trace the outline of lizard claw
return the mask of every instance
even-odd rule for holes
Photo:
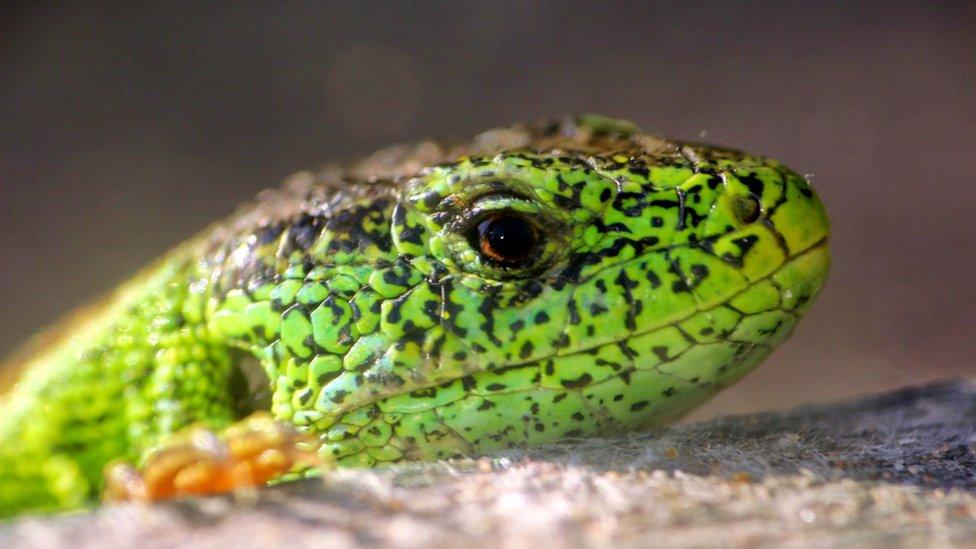
[[[141,471],[127,462],[111,463],[105,470],[106,484],[105,499],[111,501],[155,501],[189,495],[215,494],[229,492],[240,488],[260,485],[299,466],[314,466],[320,463],[315,452],[318,445],[317,439],[298,432],[294,427],[274,419],[266,413],[259,413],[233,424],[219,434],[201,427],[192,428],[152,450],[147,457]]]

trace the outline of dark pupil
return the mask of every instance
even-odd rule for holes
[[[484,220],[477,227],[481,251],[486,255],[497,261],[508,262],[516,261],[525,258],[536,246],[536,234],[531,224],[522,218],[514,216],[501,216]]]

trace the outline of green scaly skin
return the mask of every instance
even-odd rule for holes
[[[570,437],[600,436],[668,423],[748,372],[786,338],[823,284],[828,266],[828,223],[820,201],[803,178],[773,160],[726,149],[672,142],[642,134],[630,124],[594,117],[494,130],[456,147],[427,143],[384,150],[358,163],[300,175],[174,251],[97,307],[80,314],[14,364],[22,373],[0,403],[0,514],[71,509],[97,502],[105,463],[119,458],[135,461],[173,432],[195,422],[223,428],[268,401],[273,416],[321,437],[323,454],[348,467],[465,456]],[[503,266],[485,257],[469,235],[479,220],[503,210],[530,219],[542,241],[524,262]],[[742,196],[761,203],[759,219],[742,219]]]

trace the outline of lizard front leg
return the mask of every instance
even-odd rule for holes
[[[126,500],[157,501],[181,496],[222,493],[242,488],[262,485],[278,476],[298,468],[306,468],[321,464],[316,454],[318,445],[315,438],[302,434],[292,426],[274,419],[267,413],[259,412],[233,424],[219,433],[202,426],[193,427],[166,439],[149,451],[144,459],[144,465],[140,470],[126,462],[115,462],[105,468],[106,488],[104,496],[107,500]]]

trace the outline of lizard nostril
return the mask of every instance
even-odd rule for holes
[[[762,212],[760,203],[752,196],[736,197],[733,202],[733,206],[735,214],[740,223],[745,224],[749,224],[758,220]]]

